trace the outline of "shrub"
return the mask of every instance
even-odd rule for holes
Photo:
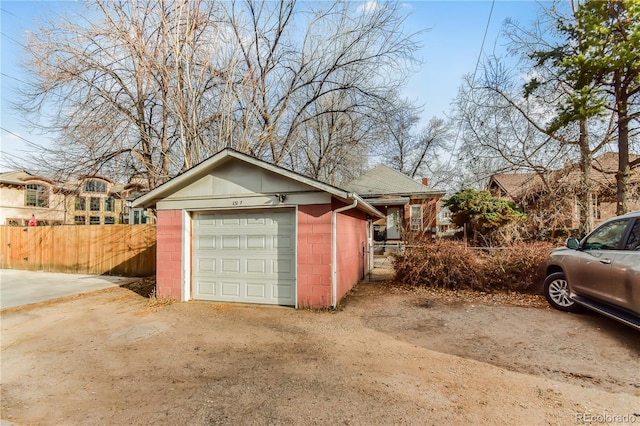
[[[466,248],[463,243],[452,241],[436,241],[416,247],[408,248],[404,253],[395,255],[394,265],[397,280],[408,285],[455,289],[465,288],[484,291],[505,290],[524,292],[540,292],[545,273],[544,268],[548,254],[554,246],[550,243],[538,242],[529,243],[519,242],[500,249],[476,249]]]

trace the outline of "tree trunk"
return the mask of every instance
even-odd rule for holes
[[[629,157],[629,131],[628,133],[629,118],[627,114],[628,96],[626,89],[620,80],[619,76],[616,76],[616,83],[615,88],[617,104],[618,143],[619,159],[618,171],[616,176],[617,184],[616,207],[616,213],[619,215],[629,212],[627,192],[628,192],[630,174]]]
[[[581,180],[578,194],[579,216],[580,214],[579,231],[579,235],[586,235],[593,229],[594,225],[593,193],[591,180],[592,158],[592,153],[589,145],[587,124],[586,119],[581,119],[579,125],[580,130],[579,143],[581,157],[579,166],[581,171]]]

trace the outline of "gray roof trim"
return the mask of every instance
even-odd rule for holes
[[[370,204],[375,206],[380,205],[407,205],[410,201],[410,197],[399,197],[397,198],[372,198],[367,200]]]
[[[371,215],[376,217],[381,218],[385,217],[385,215],[375,208],[372,204],[365,200],[357,194],[355,193],[350,193],[353,198],[354,199],[358,201],[358,205],[362,207],[363,207],[362,210]]]

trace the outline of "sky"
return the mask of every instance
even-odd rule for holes
[[[416,73],[408,80],[403,95],[423,107],[421,126],[434,116],[444,117],[450,109],[450,104],[455,98],[463,76],[474,72],[479,56],[503,52],[505,41],[500,39],[502,25],[507,18],[517,21],[526,26],[533,21],[540,6],[539,2],[526,0],[514,1],[497,0],[493,1],[478,0],[472,1],[425,1],[405,1],[401,4],[409,14],[406,24],[407,33],[422,32],[416,40],[423,46],[415,55],[422,62]],[[24,40],[24,33],[35,28],[38,21],[52,16],[65,14],[82,7],[81,1],[10,1],[0,0],[0,71],[0,95],[1,99],[0,120],[0,171],[10,170],[7,161],[10,155],[28,159],[29,153],[25,140],[47,146],[54,136],[31,131],[22,123],[18,114],[12,109],[11,104],[24,73],[19,65],[24,56],[20,45]],[[487,34],[483,45],[485,30]]]

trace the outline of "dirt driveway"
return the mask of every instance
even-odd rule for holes
[[[338,312],[296,311],[292,309],[191,302],[150,308],[144,298],[122,287],[34,307],[2,311],[2,419],[17,424],[503,424],[574,424],[591,420],[640,423],[640,335],[631,329],[593,315],[567,315],[547,309],[538,298],[515,298],[409,290],[377,284],[360,284]],[[541,307],[520,307],[507,304],[513,302]]]

